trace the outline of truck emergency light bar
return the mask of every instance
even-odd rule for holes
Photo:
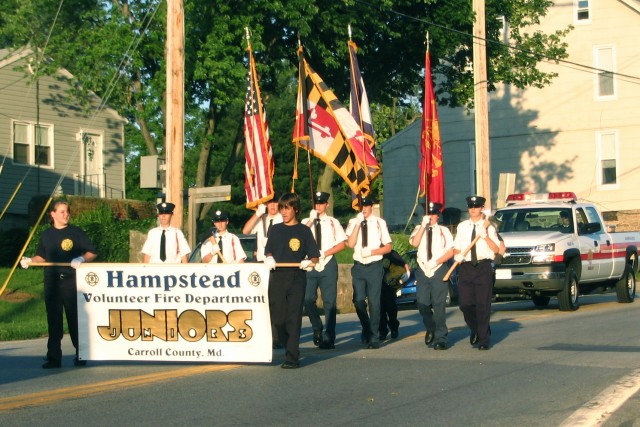
[[[530,203],[537,203],[553,201],[562,202],[577,202],[577,195],[573,192],[552,192],[550,193],[519,193],[508,195],[506,202],[507,204]]]

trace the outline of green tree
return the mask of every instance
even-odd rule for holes
[[[348,97],[347,25],[352,25],[354,41],[359,45],[359,60],[370,101],[376,105],[373,114],[381,141],[419,117],[415,108],[416,86],[421,86],[424,63],[424,37],[429,30],[434,71],[445,77],[437,88],[440,102],[453,106],[472,106],[473,90],[471,29],[474,20],[470,0],[389,0],[373,2],[358,0],[254,0],[250,1],[224,0],[201,1],[185,0],[185,187],[233,184],[232,204],[242,211],[244,174],[242,120],[246,86],[245,27],[249,28],[271,129],[276,163],[276,186],[282,190],[290,188],[293,159],[291,136],[294,118],[298,43],[302,43],[310,63],[343,101]],[[49,73],[62,66],[74,75],[74,97],[82,100],[91,89],[129,120],[126,132],[128,194],[153,199],[154,192],[137,190],[139,155],[164,153],[165,63],[166,3],[159,0],[67,0],[59,3],[48,0],[5,0],[0,6],[0,47],[30,46],[38,57],[38,72]],[[535,65],[544,58],[561,59],[567,57],[562,39],[568,28],[547,35],[528,29],[542,18],[552,1],[488,0],[486,12],[489,89],[493,90],[497,82],[507,82],[519,87],[546,85],[555,75],[539,71]],[[300,179],[295,188],[304,197],[309,186],[306,153],[300,153]],[[348,206],[348,193],[335,177],[330,178],[332,188],[337,189],[335,206]],[[324,165],[310,161],[313,179],[320,179]],[[501,43],[503,22],[507,22],[509,45]]]

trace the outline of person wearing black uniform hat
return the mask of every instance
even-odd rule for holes
[[[326,212],[330,195],[325,192],[315,192],[314,197],[314,208],[310,212],[309,218],[303,219],[302,223],[308,226],[312,231],[320,252],[320,257],[313,270],[306,273],[306,279],[305,308],[313,329],[313,343],[321,349],[335,349],[336,326],[338,265],[334,255],[346,248],[346,236],[344,230],[338,220],[330,216]],[[323,335],[323,324],[319,314],[316,302],[318,289],[320,289],[323,303],[323,309],[325,317],[325,330]]]
[[[157,204],[159,226],[149,231],[141,252],[144,256],[144,263],[188,263],[188,256],[191,252],[190,247],[181,230],[176,228],[171,225],[171,220],[175,206],[173,203],[165,202]]]
[[[427,346],[433,344],[434,350],[446,350],[448,343],[448,328],[446,324],[446,300],[448,292],[448,283],[443,280],[447,270],[445,263],[453,257],[453,238],[449,229],[438,224],[438,220],[442,207],[440,203],[430,202],[426,209],[426,213],[420,225],[413,230],[409,242],[418,249],[417,260],[419,267],[416,271],[417,297],[416,304],[421,315],[426,329],[425,342]]]
[[[229,216],[228,212],[218,210],[213,214],[212,222],[215,227],[215,231],[202,246],[201,251],[202,262],[207,263],[243,263],[247,257],[239,239],[236,235],[228,231]]]
[[[278,204],[281,195],[275,190],[272,198],[258,206],[255,212],[246,222],[242,230],[242,234],[255,234],[256,238],[256,249],[254,253],[254,261],[263,263],[266,258],[264,250],[267,243],[271,228],[275,225],[283,222],[283,218],[279,210]],[[278,349],[282,348],[283,344],[274,339],[277,337],[277,332],[272,325],[272,336],[274,337],[273,348]]]
[[[454,243],[454,259],[460,263],[458,273],[459,307],[470,330],[470,345],[478,344],[478,350],[488,350],[490,338],[490,323],[492,291],[494,276],[492,261],[500,249],[500,244],[495,227],[483,217],[482,209],[486,201],[483,197],[474,195],[466,198],[468,209],[469,219],[460,223],[457,228],[457,233]],[[461,255],[477,237],[477,242],[465,256]]]
[[[259,205],[254,213],[247,221],[243,227],[242,234],[256,234],[256,250],[254,259],[258,262],[264,262],[266,257],[264,251],[270,231],[272,226],[283,222],[283,218],[279,211],[278,204],[280,196],[279,192],[274,192],[273,197],[265,203]]]
[[[370,197],[362,197],[362,211],[354,218],[349,221],[346,231],[348,246],[354,249],[354,264],[352,268],[353,298],[355,309],[362,326],[361,340],[370,349],[378,349],[380,345],[379,337],[380,307],[381,290],[384,273],[382,258],[392,250],[392,241],[385,221],[373,214],[373,208],[374,200]]]

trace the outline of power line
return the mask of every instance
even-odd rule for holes
[[[518,51],[529,55],[541,58],[548,62],[561,63],[570,68],[597,74],[598,73],[605,72],[622,80],[632,84],[640,84],[640,77],[616,72],[610,70],[600,69],[592,66],[581,64],[576,62],[548,56],[538,53],[533,52],[523,48],[494,40],[480,38],[471,34],[413,16],[390,9],[389,12],[407,19],[423,23],[449,32],[479,40],[483,40],[487,44],[502,46],[510,50]],[[371,8],[378,7],[371,3],[363,0],[355,0],[355,2],[365,5]]]

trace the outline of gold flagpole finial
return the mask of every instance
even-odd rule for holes
[[[429,33],[427,30],[425,44],[426,44],[427,50],[428,51],[429,51],[430,45],[430,38]]]
[[[245,36],[247,43],[247,49],[251,50],[250,39],[250,32],[248,27],[245,27]]]
[[[350,24],[348,24],[348,33],[349,39],[351,42],[352,38],[352,33]]]

